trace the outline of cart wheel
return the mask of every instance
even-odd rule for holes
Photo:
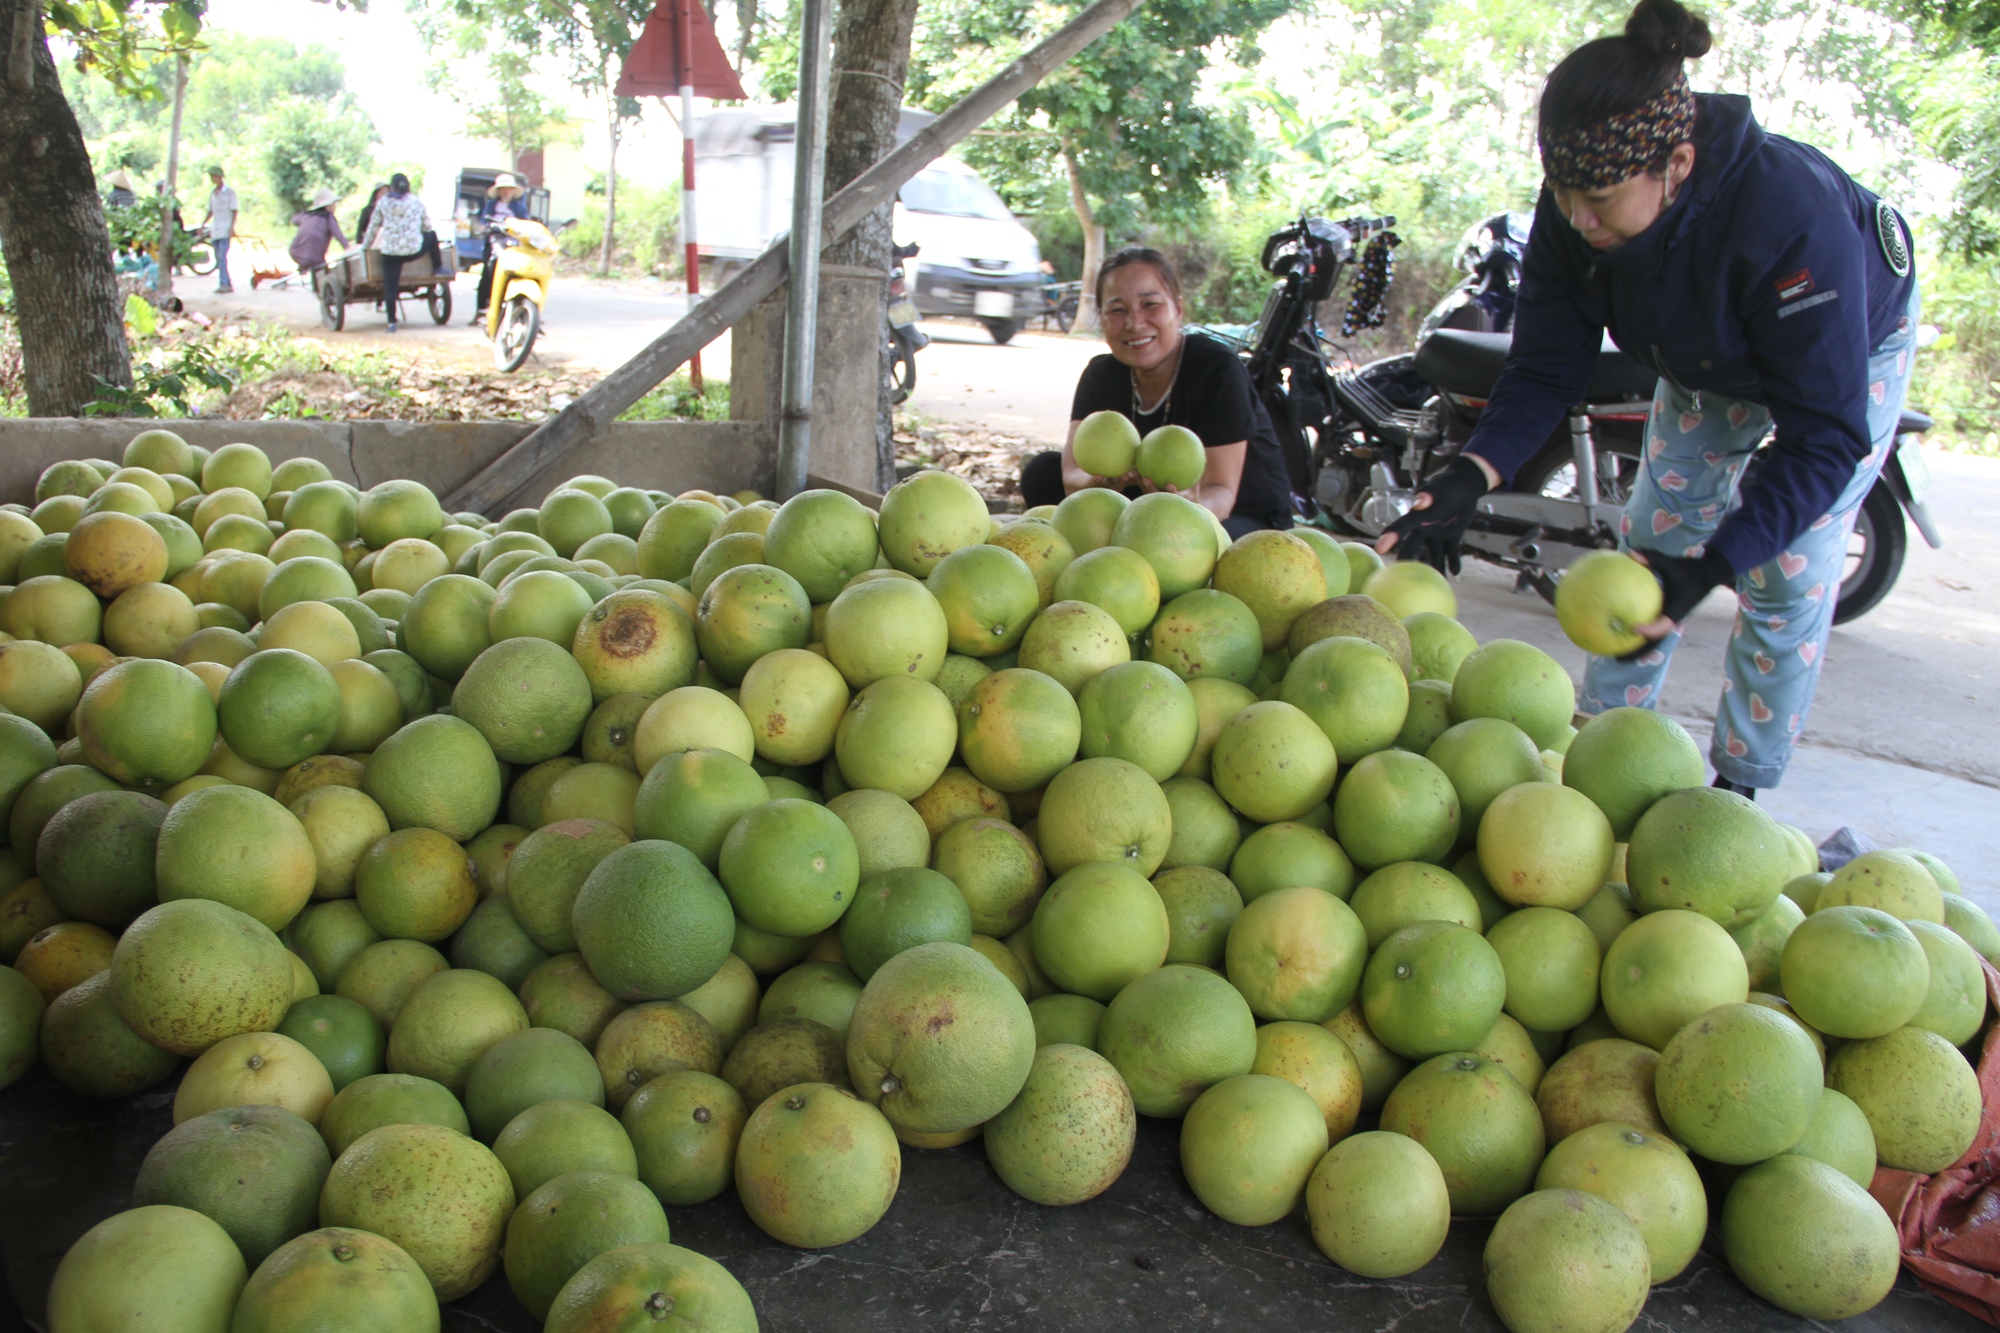
[[[452,291],[449,284],[439,283],[432,286],[428,295],[428,308],[435,324],[442,325],[449,323],[453,309]]]
[[[517,296],[507,301],[493,345],[495,366],[501,371],[510,372],[519,369],[529,357],[540,326],[540,307],[526,296]]]
[[[342,331],[346,317],[342,289],[330,280],[321,284],[319,295],[320,315],[323,326],[334,331]]]

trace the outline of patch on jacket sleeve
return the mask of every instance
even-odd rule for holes
[[[1791,304],[1782,304],[1776,312],[1778,319],[1786,318],[1811,308],[1836,300],[1838,296],[1837,289],[1830,289]]]
[[[1792,274],[1781,278],[1774,282],[1773,286],[1781,302],[1791,301],[1812,291],[1815,284],[1809,269],[1802,269]]]

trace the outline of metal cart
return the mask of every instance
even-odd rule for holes
[[[344,328],[346,306],[359,302],[375,303],[383,298],[383,276],[379,251],[353,249],[340,258],[329,257],[328,266],[312,271],[313,286],[319,302],[321,322],[327,328],[338,332]],[[421,297],[435,323],[442,325],[450,320],[452,312],[452,283],[457,274],[456,250],[447,244],[438,248],[444,267],[435,269],[428,255],[422,253],[405,261],[397,289],[400,297]]]

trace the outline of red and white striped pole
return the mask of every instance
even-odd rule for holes
[[[691,6],[696,0],[677,0],[677,49],[679,60],[679,91],[683,140],[683,227],[686,289],[690,314],[699,292],[693,94],[693,56]],[[704,391],[700,354],[698,349],[689,360],[691,388],[698,397]]]

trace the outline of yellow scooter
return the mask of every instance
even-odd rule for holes
[[[507,239],[496,244],[493,261],[495,269],[485,327],[493,346],[494,363],[503,373],[517,370],[527,361],[541,328],[541,311],[545,305],[558,251],[556,236],[575,225],[574,219],[561,224],[554,231],[534,220],[507,218],[494,224],[494,230]]]

